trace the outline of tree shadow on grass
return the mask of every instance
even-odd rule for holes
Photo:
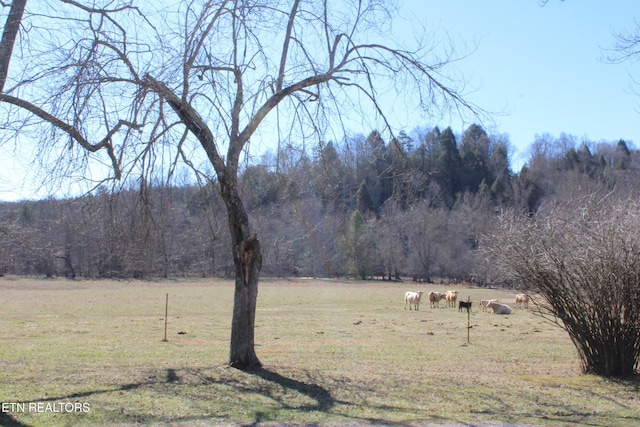
[[[95,406],[92,401],[91,411],[111,411],[98,417],[109,422],[126,424],[147,423],[234,423],[255,426],[282,421],[287,424],[287,414],[308,414],[312,420],[331,423],[401,426],[413,425],[411,421],[399,421],[407,411],[436,423],[452,423],[465,424],[465,416],[459,418],[454,412],[444,419],[428,412],[428,408],[418,404],[401,407],[381,404],[379,400],[384,394],[378,390],[379,385],[351,378],[309,372],[305,370],[269,367],[245,372],[226,367],[213,367],[150,369],[139,381],[113,383],[93,390],[73,392],[19,403],[89,400],[96,397]],[[485,403],[476,409],[469,410],[484,419],[493,419],[516,423],[520,420],[540,416],[551,422],[555,421],[569,425],[597,425],[597,413],[570,403],[556,402],[543,402],[553,406],[536,414],[535,406],[541,404],[535,390],[522,389],[519,399],[532,404],[526,409],[513,407],[512,397],[494,391],[479,389],[465,391],[466,382],[462,381],[458,386],[460,401],[466,401],[465,393],[474,393],[473,400]],[[191,401],[196,410],[191,413],[148,413],[137,411],[122,411],[124,403],[101,408],[99,395],[113,394],[124,402],[137,391]],[[29,418],[21,421],[18,414],[0,413],[0,426],[29,427]],[[626,381],[618,380],[629,392],[638,391],[637,377]],[[239,418],[235,410],[238,405],[234,398],[250,396],[242,401],[248,404]],[[211,407],[210,401],[223,397],[229,398],[226,407]],[[602,399],[607,397],[584,389],[580,394]],[[611,396],[611,403],[624,408],[625,402]],[[639,417],[632,415],[625,419],[631,423],[640,421]],[[69,425],[81,425],[82,420],[69,420]],[[339,399],[336,394],[349,397]],[[357,412],[364,408],[370,411]],[[265,399],[271,402],[265,405]]]
[[[347,401],[338,399],[326,388],[317,383],[321,381],[314,380],[313,376],[306,371],[287,376],[265,367],[245,372],[256,376],[270,383],[280,387],[284,391],[292,392],[310,398],[314,403],[306,405],[292,404],[287,400],[287,393],[280,393],[271,388],[257,388],[252,391],[275,401],[281,408],[294,410],[300,412],[319,412],[329,416],[334,416],[338,419],[343,419],[337,423],[345,422],[349,424],[355,423],[365,425],[410,426],[410,423],[397,422],[389,419],[344,414],[336,406],[369,406],[382,410],[396,412],[405,409],[388,405],[374,405]],[[254,423],[244,424],[245,427],[257,426],[264,422],[268,424],[274,421],[264,414],[256,411]],[[348,384],[338,381],[342,386],[366,390],[367,386],[363,384],[355,384],[347,380]],[[304,380],[297,379],[292,376],[307,376]]]
[[[453,413],[446,417],[439,417],[420,404],[403,406],[381,404],[378,385],[348,377],[325,376],[320,372],[309,372],[305,370],[273,367],[245,371],[219,366],[215,367],[183,367],[148,370],[146,376],[137,381],[126,383],[116,383],[91,390],[52,396],[19,403],[94,400],[90,411],[108,411],[98,418],[114,423],[130,424],[213,423],[231,423],[247,426],[256,426],[281,422],[288,424],[290,413],[301,420],[325,423],[401,426],[415,425],[410,420],[422,415],[432,423],[465,425],[466,418]],[[515,398],[492,390],[479,389],[465,390],[466,381],[461,381],[458,386],[460,401],[479,401],[484,403],[475,409],[470,408],[470,412],[485,420],[501,420],[510,424],[538,416],[549,421],[569,425],[598,425],[599,415],[589,409],[570,403],[544,401],[546,410],[536,413],[535,406],[541,404],[535,390],[522,389],[519,399],[531,403],[530,408],[515,407],[511,401]],[[193,404],[194,412],[185,411],[181,413],[144,412],[140,407],[133,411],[122,411],[131,392],[188,400]],[[21,420],[18,414],[0,413],[0,426],[29,427],[30,419]],[[100,395],[113,394],[124,403],[109,407],[100,407]],[[637,380],[619,381],[630,391],[638,391]],[[211,400],[227,397],[226,406],[210,406]],[[583,389],[580,394],[602,399],[602,395]],[[640,421],[638,417],[631,415],[625,419],[631,423]],[[83,419],[69,420],[69,425],[81,425]],[[624,405],[620,400],[612,397],[611,404]],[[234,412],[237,405],[243,406],[242,412]],[[473,398],[465,399],[465,393],[473,393]],[[403,413],[412,415],[403,422]]]
[[[17,420],[8,413],[4,412],[0,412],[0,426],[7,427],[29,427],[29,425],[21,422]]]
[[[283,412],[306,413],[320,419],[334,418],[339,422],[355,423],[367,425],[378,424],[401,426],[409,424],[395,422],[388,419],[347,414],[342,409],[349,407],[371,406],[363,401],[353,402],[337,399],[330,390],[344,387],[366,393],[366,385],[353,382],[349,379],[334,379],[330,388],[307,371],[278,371],[273,368],[262,368],[249,371],[240,371],[222,366],[207,368],[173,368],[149,371],[149,377],[138,382],[118,383],[91,390],[51,396],[19,402],[25,404],[37,402],[87,401],[102,395],[122,395],[123,402],[129,392],[153,393],[187,399],[199,406],[198,414],[183,413],[170,415],[122,411],[122,407],[100,408],[98,401],[91,403],[91,411],[113,411],[113,414],[103,414],[99,417],[114,423],[132,424],[141,423],[172,423],[231,422],[239,425],[254,426],[282,421]],[[265,406],[259,404],[246,406],[244,419],[231,419],[235,414],[224,409],[218,414],[206,402],[219,396],[249,395],[251,394],[270,400],[273,404]],[[10,414],[0,414],[0,426],[30,427]],[[380,410],[396,412],[404,408],[377,406]],[[69,420],[69,425],[82,425],[80,420]]]
[[[263,368],[259,368],[248,372],[274,384],[276,384],[285,389],[293,391],[315,400],[316,404],[296,408],[305,411],[317,411],[326,412],[332,409],[336,403],[347,403],[345,402],[338,402],[331,394],[328,390],[316,384],[308,383],[284,376],[276,372]],[[288,406],[281,397],[276,399],[284,407]]]

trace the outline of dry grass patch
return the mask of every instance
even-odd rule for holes
[[[424,300],[420,311],[403,310],[403,291],[415,288],[415,284],[320,281],[263,281],[259,292],[256,330],[257,352],[266,369],[247,374],[224,366],[228,350],[233,284],[227,281],[95,282],[0,280],[0,340],[0,395],[3,402],[87,402],[91,408],[86,414],[2,412],[0,423],[18,425],[250,425],[435,424],[499,422],[540,425],[633,425],[639,423],[638,382],[617,382],[581,375],[573,346],[565,333],[526,310],[515,310],[511,316],[497,316],[474,309],[471,319],[470,341],[467,345],[467,315],[453,308],[430,309]],[[460,297],[512,299],[512,292],[460,288]],[[169,342],[162,342],[165,294],[169,293]],[[426,292],[443,287],[420,286]]]

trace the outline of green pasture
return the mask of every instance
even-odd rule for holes
[[[497,316],[477,309],[479,298],[497,298],[510,303],[515,292],[453,286],[379,282],[345,282],[325,280],[262,281],[259,290],[256,332],[257,352],[265,368],[250,374],[226,367],[234,285],[229,281],[53,281],[4,278],[0,280],[0,425],[26,426],[147,425],[203,426],[218,425],[383,425],[406,426],[435,425],[474,425],[625,426],[640,425],[640,389],[638,381],[615,381],[581,374],[574,347],[565,332],[524,309],[515,309],[511,316]],[[467,314],[451,308],[430,309],[426,295],[429,290],[459,289],[459,298],[475,300],[469,328]],[[426,292],[419,311],[403,310],[404,291],[421,289]],[[164,342],[165,295],[169,294],[168,341]]]

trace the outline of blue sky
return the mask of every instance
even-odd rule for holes
[[[455,64],[456,70],[469,81],[467,99],[490,112],[500,113],[483,124],[488,131],[507,134],[514,149],[512,164],[517,172],[536,134],[549,133],[557,138],[562,132],[576,136],[579,140],[600,141],[615,141],[620,138],[630,141],[635,148],[640,148],[640,95],[632,93],[631,85],[633,76],[640,82],[640,62],[629,62],[615,65],[603,62],[602,57],[615,43],[614,33],[636,28],[635,18],[640,19],[640,0],[551,0],[542,8],[540,0],[400,0],[400,16],[417,21],[440,38],[447,34],[460,52],[476,48],[469,56]],[[19,155],[30,157],[34,154],[28,149],[23,152],[0,152],[0,201],[32,196],[31,182],[23,181],[23,176],[29,176],[29,165],[13,163],[13,159]],[[433,124],[404,118],[411,126],[438,125],[441,129],[450,126],[458,134],[471,124],[454,118]],[[406,38],[412,38],[411,25],[406,25]]]
[[[428,28],[446,32],[460,48],[478,46],[472,54],[457,64],[458,70],[470,81],[468,99],[487,110],[504,113],[494,117],[494,123],[487,123],[487,127],[495,126],[495,132],[506,133],[515,149],[514,162],[523,161],[516,158],[524,155],[537,134],[548,133],[557,137],[561,132],[592,141],[626,139],[640,149],[640,96],[631,92],[632,75],[640,81],[640,63],[609,64],[601,59],[615,43],[614,33],[636,28],[634,18],[640,19],[640,0],[597,0],[551,0],[542,8],[540,0],[402,0],[401,15],[414,16]],[[449,125],[459,133],[466,127],[455,120],[449,123],[439,123],[441,127]]]

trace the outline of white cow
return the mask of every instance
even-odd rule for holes
[[[448,291],[447,290],[445,300],[446,298],[447,307],[456,307],[457,296],[459,292],[460,291],[454,290],[452,291]]]
[[[493,310],[494,314],[511,314],[512,309],[508,305],[495,302],[491,302],[487,304],[487,308],[491,308]]]
[[[491,299],[489,300],[480,300],[480,304],[483,312],[485,311],[489,303],[493,302],[497,302],[497,299]]]
[[[527,307],[528,309],[529,297],[527,294],[521,293],[522,294],[517,294],[514,301],[514,305],[521,308],[524,306],[525,310]]]
[[[405,292],[404,307],[405,311],[408,303],[410,311],[411,309],[411,305],[413,304],[417,312],[419,309],[419,305],[422,294],[423,296],[423,291],[419,291],[415,292],[411,291]]]

